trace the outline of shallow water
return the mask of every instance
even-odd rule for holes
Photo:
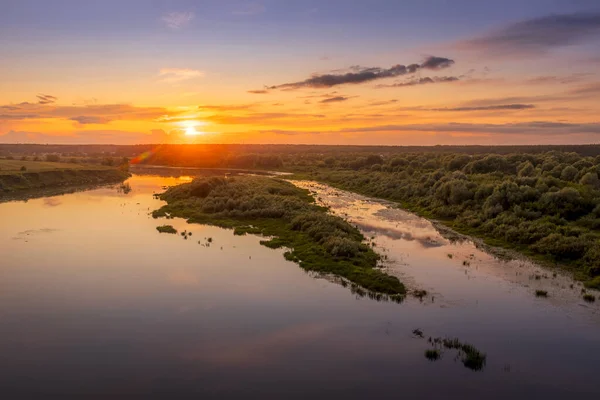
[[[234,236],[231,231],[174,220],[154,220],[147,214],[162,204],[151,195],[190,177],[135,176],[129,180],[132,191],[126,195],[113,187],[21,202],[0,203],[0,389],[4,398],[274,398],[442,398],[538,398],[560,399],[575,395],[599,396],[600,388],[595,382],[600,366],[600,318],[597,305],[584,304],[577,285],[570,289],[571,279],[520,261],[502,262],[478,250],[471,242],[453,243],[439,235],[428,221],[369,199],[306,182],[334,212],[348,215],[388,258],[384,266],[414,289],[426,289],[429,295],[421,301],[410,296],[401,304],[359,298],[340,285],[310,276],[293,263],[285,261],[281,251],[260,247],[258,236]],[[412,336],[417,327],[428,336],[451,336],[469,342],[487,354],[487,364],[482,371],[469,370],[448,350],[437,363],[426,360],[427,340]],[[155,228],[165,222],[194,233],[189,239],[157,232]],[[538,288],[547,288],[550,298],[536,298],[533,293]]]

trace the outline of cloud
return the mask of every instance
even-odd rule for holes
[[[140,107],[124,104],[93,104],[81,106],[58,106],[54,104],[45,104],[21,103],[16,105],[8,105],[0,106],[1,113],[0,120],[10,120],[14,121],[36,119],[63,119],[75,121],[81,124],[100,123],[107,123],[114,120],[147,121],[154,120],[160,117],[178,115],[182,112],[174,112],[162,107]]]
[[[525,81],[528,84],[534,85],[553,84],[570,84],[579,82],[583,81],[587,78],[595,74],[589,73],[575,73],[570,75],[564,76],[540,76],[529,79]]]
[[[83,125],[86,124],[105,124],[111,121],[110,120],[110,119],[104,117],[98,116],[78,116],[69,118],[71,120]]]
[[[175,83],[180,82],[191,79],[197,78],[204,77],[204,72],[197,70],[190,69],[172,68],[162,68],[159,72],[160,81],[167,83]]]
[[[347,101],[350,98],[348,97],[341,96],[337,96],[335,97],[327,98],[323,100],[320,101],[320,103],[330,103]]]
[[[251,90],[247,91],[247,93],[254,94],[268,94],[269,92],[268,90],[264,89],[262,90]]]
[[[235,104],[233,105],[206,105],[198,106],[198,108],[202,110],[215,111],[235,111],[248,110],[255,107],[257,105],[255,104]]]
[[[241,8],[237,10],[233,11],[233,14],[238,15],[248,15],[246,16],[260,14],[266,11],[266,6],[260,3],[252,2],[247,4],[246,4]]]
[[[393,84],[387,85],[377,85],[377,89],[378,88],[405,87],[435,83],[442,83],[455,82],[460,80],[460,77],[450,76],[445,76],[441,77],[430,77],[416,78]]]
[[[455,63],[453,60],[446,58],[442,57],[430,56],[421,64],[421,68],[433,70],[439,70],[447,68],[451,66]]]
[[[114,130],[102,130],[78,131],[68,135],[60,134],[50,134],[37,132],[17,131],[12,130],[2,136],[0,133],[0,143],[31,143],[54,144],[153,144],[175,142],[181,142],[181,136],[172,134],[170,135],[162,130],[154,130],[150,133]]]
[[[528,122],[496,124],[458,123],[453,122],[442,124],[422,124],[388,125],[371,126],[352,128],[345,128],[337,130],[327,131],[293,131],[279,130],[267,131],[281,135],[320,134],[341,134],[386,132],[399,133],[419,132],[436,133],[454,133],[489,134],[494,135],[498,134],[521,135],[538,135],[542,136],[551,135],[574,135],[585,134],[600,135],[600,123],[574,123],[547,121],[528,121]]]
[[[188,25],[193,20],[195,16],[193,12],[171,12],[163,15],[161,19],[166,26],[171,29],[176,30],[180,29]]]
[[[515,55],[519,56],[544,53],[556,48],[582,43],[600,35],[600,13],[595,12],[550,15],[513,23],[483,36],[460,42],[459,47],[469,50],[481,51],[490,54]]]
[[[40,94],[36,96],[38,99],[38,103],[41,104],[51,104],[56,102],[57,101],[57,97],[50,95]]]
[[[440,108],[426,109],[429,111],[452,111],[456,112],[471,111],[484,111],[507,110],[517,110],[532,109],[536,106],[532,104],[502,104],[500,105],[487,106],[471,107],[464,107],[444,108]]]
[[[577,134],[600,134],[600,123],[572,123],[548,121],[530,121],[517,123],[495,124],[457,123],[435,124],[395,125],[378,126],[358,128],[354,129],[350,128],[340,130],[340,132],[372,132],[393,131],[406,132],[410,131],[429,132],[477,133],[498,134],[529,134],[552,135]]]
[[[0,114],[0,121],[3,120],[20,120],[33,119],[37,119],[41,118],[39,114]]]
[[[268,89],[274,89],[293,90],[303,88],[330,88],[338,85],[351,84],[359,84],[376,80],[401,76],[414,73],[422,69],[437,70],[448,68],[454,64],[454,60],[441,57],[430,56],[424,60],[421,64],[411,64],[407,66],[400,64],[391,67],[387,69],[376,67],[364,67],[356,66],[350,67],[350,71],[345,73],[316,74],[306,80],[272,86]]]
[[[278,123],[283,120],[295,120],[322,119],[326,116],[322,114],[312,114],[290,113],[278,112],[280,113],[257,113],[240,116],[232,115],[214,115],[202,118],[205,120],[220,124],[227,124],[231,125],[242,124],[257,124]]]

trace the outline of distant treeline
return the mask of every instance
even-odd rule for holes
[[[600,145],[565,145],[507,146],[359,146],[285,145],[222,144],[176,145],[55,145],[34,144],[0,144],[0,157],[13,156],[55,154],[60,155],[63,159],[67,157],[104,157],[108,156],[133,158],[144,153],[150,154],[142,162],[147,164],[198,167],[210,168],[219,167],[254,168],[275,168],[284,166],[309,165],[327,158],[343,155],[350,157],[373,154],[389,157],[400,154],[424,153],[433,154],[465,154],[469,155],[486,154],[541,154],[549,152],[574,153],[584,157],[594,157],[600,155]]]

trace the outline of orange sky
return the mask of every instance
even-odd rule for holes
[[[6,55],[0,68],[0,142],[79,143],[280,143],[433,145],[437,144],[596,143],[599,132],[600,84],[596,71],[600,61],[588,56],[598,43],[600,18],[588,20],[585,14],[563,14],[570,26],[562,33],[558,22],[543,16],[548,12],[540,7],[537,18],[508,14],[500,21],[481,21],[465,31],[447,22],[427,37],[389,42],[372,33],[379,25],[391,31],[394,21],[381,15],[364,26],[352,22],[360,15],[346,14],[336,29],[333,21],[321,21],[316,10],[313,31],[294,32],[294,22],[279,41],[264,31],[272,19],[284,17],[287,9],[260,5],[245,12],[223,10],[220,33],[207,44],[200,34],[208,23],[196,10],[180,11],[156,10],[156,15],[141,15],[126,27],[100,25],[103,9],[99,10],[97,20],[85,20],[63,32],[45,19],[39,25],[15,3],[6,15],[21,20],[9,41],[0,29],[0,52]],[[58,13],[48,19],[57,23],[61,17]],[[434,13],[428,23],[438,22]],[[556,35],[550,41],[543,35]]]

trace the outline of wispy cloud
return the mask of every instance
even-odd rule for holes
[[[476,50],[490,54],[511,55],[520,56],[544,53],[555,48],[578,44],[600,36],[600,13],[596,12],[552,15],[516,22],[482,36],[461,42],[459,47],[469,50]]]
[[[585,80],[589,77],[595,75],[592,73],[575,73],[570,75],[562,76],[556,76],[552,75],[544,76],[539,76],[526,80],[527,84],[535,85],[556,84],[568,84],[577,83]]]
[[[327,98],[323,100],[320,101],[320,103],[328,103],[343,102],[348,100],[350,98],[348,97],[341,96],[337,96],[335,97]]]
[[[57,97],[50,95],[42,94],[40,94],[36,96],[38,99],[38,103],[41,104],[51,104],[56,102],[57,101]]]
[[[436,108],[428,109],[426,110],[431,111],[449,111],[453,112],[476,111],[487,111],[510,110],[519,110],[532,109],[536,106],[532,104],[502,104],[500,105],[487,106],[465,107]]]
[[[177,68],[164,68],[160,70],[159,75],[160,81],[168,83],[175,83],[191,79],[204,77],[204,72],[198,70]]]
[[[69,118],[71,120],[83,125],[88,124],[105,124],[110,122],[110,119],[105,117],[97,116],[78,116]]]
[[[176,30],[180,29],[190,24],[190,22],[194,19],[195,15],[193,12],[187,11],[189,12],[171,12],[163,15],[161,19],[166,26],[171,29]]]
[[[233,11],[233,14],[238,15],[255,15],[260,14],[266,11],[266,8],[264,4],[256,2],[249,2],[238,9]]]
[[[287,130],[269,131],[282,135],[311,134],[348,133],[370,133],[381,132],[402,133],[413,132],[446,133],[499,134],[526,135],[561,135],[600,134],[600,123],[574,123],[547,121],[528,121],[526,122],[498,124],[474,123],[458,123],[452,122],[448,123],[436,124],[379,125],[324,131],[285,131]]]
[[[268,89],[274,89],[293,90],[303,88],[328,88],[339,85],[350,84],[360,84],[381,79],[397,77],[409,74],[413,74],[422,69],[433,70],[439,70],[447,68],[451,66],[455,63],[452,59],[442,57],[430,56],[424,60],[421,64],[415,64],[405,65],[399,64],[386,69],[377,67],[363,67],[357,66],[351,67],[349,72],[344,73],[316,74],[306,80],[288,83],[272,86]]]
[[[442,83],[455,82],[460,80],[460,77],[450,76],[443,76],[441,77],[425,77],[412,79],[401,82],[396,83],[387,85],[377,85],[377,88],[404,87],[415,86],[420,85],[438,83]]]
[[[260,90],[251,90],[247,91],[247,93],[254,94],[268,94],[269,92],[268,90],[264,89]]]
[[[173,112],[161,107],[140,107],[124,104],[98,104],[79,106],[59,106],[52,104],[28,103],[26,102],[13,105],[0,106],[1,113],[0,116],[0,121],[13,121],[37,119],[61,119],[74,121],[80,124],[105,124],[117,120],[142,121],[151,121],[166,115],[178,115],[178,112]]]

